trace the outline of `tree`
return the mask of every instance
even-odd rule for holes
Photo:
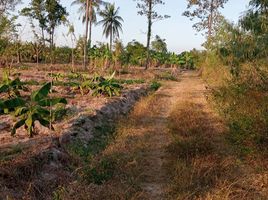
[[[103,25],[103,35],[107,36],[106,37],[106,38],[110,37],[110,51],[112,51],[113,38],[115,37],[119,37],[119,31],[123,32],[121,22],[123,22],[122,16],[121,18],[119,15],[119,7],[117,8],[115,8],[115,4],[110,4],[106,5],[104,10],[99,13],[100,15],[103,19],[97,23]]]
[[[126,62],[132,65],[143,65],[145,63],[146,59],[146,54],[147,50],[145,46],[137,41],[133,40],[133,41],[128,43],[126,47],[127,57]]]
[[[54,44],[54,38],[55,28],[68,20],[65,18],[69,15],[68,14],[66,10],[59,2],[59,0],[46,0],[45,4],[45,8],[47,13],[46,17],[47,19],[47,30],[46,30],[49,35],[49,38],[50,48],[53,48]]]
[[[215,24],[220,20],[221,16],[219,9],[224,7],[224,4],[229,0],[186,0],[188,1],[187,10],[182,14],[187,17],[189,17],[191,21],[192,20],[196,18],[200,20],[200,21],[194,24],[193,27],[194,28],[198,31],[202,31],[206,30],[206,33],[209,41],[212,35],[214,30],[213,29]]]
[[[92,33],[92,25],[96,23],[97,21],[97,12],[100,8],[101,5],[105,5],[108,4],[104,1],[100,0],[92,0],[92,4],[90,1],[89,4],[88,18],[89,22],[89,33],[88,40],[89,46],[91,49]],[[86,21],[86,0],[74,0],[71,5],[79,5],[79,7],[78,11],[82,16],[82,23],[85,23]],[[81,15],[79,18],[80,19]]]
[[[154,42],[153,40],[151,44],[153,50],[159,52],[163,53],[167,53],[167,45],[165,41],[165,39],[161,39],[160,36],[156,35],[155,38]]]
[[[32,28],[34,29],[34,25],[33,20],[37,20],[39,26],[41,30],[41,36],[43,43],[44,47],[45,45],[45,41],[48,41],[50,46],[51,56],[51,62],[53,62],[52,53],[54,46],[54,36],[56,27],[67,21],[66,16],[67,18],[68,14],[65,8],[60,4],[59,0],[32,0],[29,6],[21,10],[22,15],[29,17],[31,20]],[[45,37],[45,30],[49,36],[48,40]],[[34,30],[36,38],[40,38],[39,37]]]
[[[70,35],[72,43],[72,69],[74,72],[74,44],[77,40],[75,35],[75,31],[74,26],[75,25],[71,24],[70,23],[69,28],[67,35],[69,36]]]
[[[113,57],[115,64],[115,66],[118,66],[119,64],[122,65],[122,62],[120,62],[124,51],[124,47],[122,41],[118,39],[115,41],[114,48],[114,52]]]
[[[87,61],[87,47],[91,48],[92,34],[92,24],[97,22],[96,12],[95,8],[98,9],[100,5],[105,5],[106,3],[105,1],[99,0],[76,0],[70,5],[78,5],[80,6],[78,12],[82,14],[83,14],[82,21],[84,24],[85,22],[86,30],[86,31],[84,39],[84,64],[83,62],[85,70],[86,69]]]
[[[4,15],[3,14],[7,13],[8,11],[12,11],[16,8],[14,7],[22,1],[20,0],[0,0],[0,17]]]
[[[137,1],[137,8],[139,9],[138,14],[142,16],[146,16],[148,21],[147,42],[146,49],[147,47],[147,56],[146,60],[145,69],[149,68],[148,67],[150,56],[150,47],[152,30],[152,26],[154,22],[165,19],[165,18],[169,18],[171,16],[165,15],[163,16],[159,14],[154,10],[155,6],[159,5],[163,5],[165,4],[163,0],[135,0],[133,1]]]
[[[38,23],[38,25],[41,30],[41,37],[43,45],[45,46],[45,31],[47,28],[47,16],[46,12],[45,1],[41,0],[32,0],[29,6],[21,10],[21,14],[29,18],[33,29],[34,31],[35,26],[33,20],[36,20]],[[35,35],[38,37],[39,37],[36,33]]]

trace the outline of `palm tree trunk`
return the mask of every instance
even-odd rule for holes
[[[93,11],[92,13],[93,9],[92,0],[90,0],[89,5],[90,3],[89,8],[89,34],[88,43],[89,49],[91,48],[91,44],[92,32],[92,27],[93,15]],[[89,58],[89,65],[91,65],[91,61]]]
[[[92,27],[93,15],[93,11],[92,13],[93,9],[92,0],[90,0],[89,11],[89,18],[90,16],[89,23],[90,23],[89,26],[89,31],[88,44],[89,48],[91,48],[91,44],[92,32]]]
[[[113,35],[113,31],[111,29],[110,36],[110,50],[112,53],[112,47]]]
[[[89,1],[91,0],[87,0],[86,3],[86,31],[84,41],[84,59],[83,66],[86,71],[87,67],[87,56],[88,40],[88,35],[89,21],[88,16],[89,12],[88,14],[89,10]]]
[[[147,56],[145,65],[145,69],[148,69],[148,66],[150,58],[150,44],[151,36],[152,20],[152,0],[149,0],[149,6],[148,21],[148,25],[147,40],[147,47],[146,45],[147,51]]]

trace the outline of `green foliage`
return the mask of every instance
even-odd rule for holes
[[[97,81],[93,81],[93,84],[91,89],[93,90],[93,96],[104,95],[111,97],[114,96],[119,96],[122,88],[122,86],[117,82],[113,79],[115,74],[115,71],[110,77],[106,79],[102,78],[101,78],[96,82]]]
[[[223,8],[225,3],[229,0],[213,0],[215,1],[207,0],[187,0],[188,4],[187,6],[187,10],[183,13],[183,15],[190,18],[191,20],[198,19],[199,21],[193,25],[193,28],[197,30],[198,31],[206,31],[207,37],[208,35],[208,40],[210,40],[210,38],[213,34],[215,30],[215,26],[221,19],[220,8]]]
[[[86,75],[81,73],[75,72],[71,72],[73,73],[69,73],[67,76],[69,80],[85,80],[86,79]]]
[[[220,112],[227,122],[229,126],[230,131],[227,137],[232,144],[237,147],[238,152],[244,155],[255,151],[259,149],[263,150],[267,149],[268,140],[267,133],[268,121],[267,108],[268,106],[266,92],[268,91],[267,84],[267,79],[260,79],[260,72],[256,71],[254,72],[250,67],[248,70],[242,69],[238,77],[232,77],[232,79],[225,83],[225,85],[213,90],[213,97]]]
[[[102,11],[101,10],[99,14],[102,18],[102,20],[97,23],[103,25],[103,36],[104,34],[106,38],[110,37],[110,50],[112,50],[112,46],[113,38],[118,37],[119,37],[119,33],[120,31],[123,32],[122,27],[123,18],[119,16],[119,8],[117,8],[116,9],[115,4],[108,4],[104,7],[106,8]]]
[[[158,81],[153,81],[150,86],[150,89],[154,91],[156,91],[161,87],[161,83],[157,82]]]
[[[179,63],[182,69],[183,68],[188,69],[192,69],[196,68],[194,66],[194,61],[192,56],[190,52],[182,52],[179,56],[178,64]]]
[[[113,159],[106,157],[108,158],[104,158],[97,163],[95,164],[91,164],[90,167],[87,168],[84,173],[84,179],[90,183],[94,183],[95,184],[100,185],[112,178],[115,172],[115,163]]]
[[[105,122],[100,126],[96,127],[94,131],[94,137],[85,145],[81,145],[82,141],[78,140],[73,142],[72,144],[68,146],[68,152],[82,159],[82,161],[86,163],[86,167],[82,169],[81,173],[79,173],[81,177],[85,180],[90,183],[101,184],[108,180],[113,176],[115,167],[115,160],[111,157],[106,157],[99,160],[96,155],[103,151],[107,146],[114,138],[114,128],[110,123]]]
[[[96,74],[90,79],[88,80],[83,81],[79,86],[80,91],[82,95],[87,94],[91,91],[93,96],[103,95],[111,97],[114,96],[119,96],[121,91],[122,87],[120,83],[114,79],[115,71],[110,77],[106,78],[103,77]]]
[[[52,83],[47,83],[42,86],[38,91],[33,91],[29,97],[23,100],[21,97],[14,97],[5,101],[0,102],[0,110],[3,110],[5,114],[14,114],[19,120],[15,124],[12,129],[11,135],[16,134],[17,129],[23,126],[27,130],[30,137],[32,137],[35,132],[34,131],[35,125],[35,121],[39,121],[40,124],[48,128],[54,128],[51,126],[52,120],[52,107],[58,104],[67,104],[66,99],[62,98],[52,98],[48,96],[52,88]]]
[[[130,63],[132,65],[143,65],[144,61],[145,63],[146,55],[146,48],[140,43],[134,40],[132,42],[128,43],[128,45],[126,47],[126,51],[125,58],[123,59],[125,63]]]
[[[13,80],[12,81],[9,77],[9,73],[7,71],[3,73],[2,81],[0,85],[0,93],[7,93],[9,97],[20,96],[20,90],[25,90],[27,89],[18,77]]]
[[[159,52],[166,53],[167,51],[167,45],[165,41],[165,39],[161,39],[160,36],[156,35],[155,38],[154,42],[153,40],[151,44],[153,50],[157,52]]]
[[[64,75],[61,73],[48,73],[48,76],[52,78],[57,81],[64,78]]]

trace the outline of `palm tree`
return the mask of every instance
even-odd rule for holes
[[[100,0],[74,0],[71,5],[78,5],[80,6],[78,11],[82,16],[82,22],[85,23],[86,23],[86,32],[84,40],[85,40],[84,51],[84,68],[86,68],[87,58],[86,53],[87,55],[87,49],[88,47],[91,48],[92,28],[92,24],[95,23],[96,23],[97,19],[96,15],[96,11],[95,9],[99,10],[99,6],[101,5],[105,5],[108,4],[104,1]]]
[[[97,23],[103,25],[103,35],[107,36],[106,37],[106,38],[110,37],[110,50],[112,50],[112,45],[114,36],[115,37],[119,37],[119,31],[123,32],[121,22],[125,21],[118,15],[119,13],[119,7],[117,8],[116,9],[114,4],[108,4],[104,7],[106,8],[98,14],[103,18],[103,19]]]

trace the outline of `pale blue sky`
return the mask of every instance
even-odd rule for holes
[[[187,3],[186,0],[166,0],[166,5],[157,7],[157,10],[162,14],[166,14],[171,16],[171,18],[158,22],[153,25],[153,36],[157,34],[162,38],[165,38],[168,45],[168,50],[176,52],[180,52],[185,50],[189,50],[193,48],[201,49],[201,45],[204,41],[204,37],[199,33],[196,32],[192,27],[193,22],[181,15],[186,8]],[[124,33],[119,36],[125,44],[131,40],[135,39],[145,44],[147,26],[145,17],[139,16],[137,14],[136,3],[132,0],[108,0],[108,2],[114,3],[120,7],[120,15],[124,18],[123,29]],[[244,11],[246,11],[249,0],[229,0],[222,12],[228,20],[236,22]],[[76,35],[84,35],[84,27],[78,19],[79,15],[77,12],[77,7],[70,7],[72,0],[61,0],[62,4],[66,7],[69,14],[69,20],[74,23],[75,27]],[[32,36],[30,28],[27,25],[27,19],[21,17],[20,22],[22,25],[22,39],[27,40],[31,40]],[[56,42],[61,45],[71,45],[71,42],[63,37],[63,33],[66,33],[66,28],[62,27],[58,27],[56,34]],[[96,41],[108,41],[102,34],[102,28],[99,26],[93,28],[93,36],[92,34],[93,43]],[[30,0],[23,0],[24,4],[19,6],[19,9],[27,6]]]

